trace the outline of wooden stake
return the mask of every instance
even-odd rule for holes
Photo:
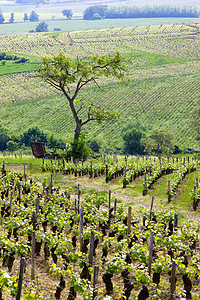
[[[12,201],[13,191],[11,189],[10,198],[10,214],[12,214]]]
[[[172,265],[171,280],[170,291],[170,295],[169,300],[173,300],[174,293],[175,289],[175,276],[176,268],[176,264],[174,259],[172,259]]]
[[[128,224],[127,232],[127,236],[128,242],[130,238],[131,226],[131,217],[132,209],[129,205],[128,212],[128,217],[127,226]]]
[[[36,228],[36,213],[34,210],[32,213],[32,219],[33,229],[35,232]]]
[[[148,267],[148,271],[150,277],[151,274],[151,265],[152,261],[153,247],[153,230],[151,233],[150,243],[149,256]]]
[[[78,184],[78,210],[79,212],[80,204],[80,196],[81,192],[80,188],[80,184]]]
[[[74,209],[76,215],[77,213],[77,201],[75,197],[74,204]]]
[[[35,232],[33,229],[32,236],[32,244],[31,259],[31,279],[32,281],[35,280]]]
[[[18,182],[18,194],[19,202],[21,199],[21,189],[20,182]]]
[[[39,211],[39,198],[36,198],[35,203],[36,216],[36,220],[37,219]]]
[[[117,198],[115,198],[114,203],[114,216],[116,214],[117,202]]]
[[[48,195],[48,191],[46,189],[44,202],[45,207],[46,207]]]
[[[24,180],[26,183],[26,167],[24,163]]]
[[[90,243],[89,258],[89,267],[91,267],[93,262],[94,245],[94,238],[95,234],[94,231],[91,231],[90,239]]]
[[[152,198],[150,210],[150,215],[149,219],[151,220],[151,216],[153,205],[154,200],[154,196],[152,196]]]
[[[177,231],[178,223],[178,214],[175,214],[174,219],[174,230]]]
[[[111,206],[111,190],[109,190],[109,204],[108,202],[109,205],[108,206],[110,212]]]
[[[6,174],[5,173],[5,161],[3,161],[2,170],[2,175]]]
[[[26,259],[23,257],[22,256],[20,263],[20,269],[18,282],[18,286],[17,291],[16,300],[20,300],[21,296],[22,284],[23,280],[23,276],[26,264]]]
[[[97,288],[98,284],[98,280],[99,266],[94,266],[94,270],[93,285],[93,299],[97,299],[96,298],[98,294]]]
[[[170,203],[171,199],[171,194],[170,196],[171,191],[170,186],[170,180],[168,180],[168,203]]]
[[[106,164],[106,183],[108,183],[108,164]]]
[[[83,208],[80,208],[80,250],[82,253],[83,245]]]

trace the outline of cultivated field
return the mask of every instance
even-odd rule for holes
[[[195,157],[185,158],[125,157],[110,156],[81,162],[53,162],[27,158],[1,157],[0,161],[5,163],[1,168],[0,188],[1,192],[1,234],[0,238],[1,252],[1,298],[11,300],[17,293],[17,283],[21,256],[26,259],[26,270],[23,281],[22,294],[24,299],[65,299],[69,300],[80,299],[108,299],[119,300],[124,296],[128,299],[147,299],[164,300],[178,298],[199,299],[200,274],[199,245],[199,162]],[[176,276],[176,285],[172,284]],[[21,165],[14,164],[21,161]]]
[[[124,28],[118,28],[72,32],[50,33],[38,33],[0,36],[0,51],[3,51],[26,55],[33,57],[50,56],[63,52],[72,58],[108,54],[119,50],[127,57],[132,57],[132,64],[128,66],[130,74],[131,82],[127,86],[116,84],[112,79],[100,82],[102,88],[92,87],[81,92],[80,98],[89,99],[91,98],[96,105],[104,100],[106,106],[120,112],[122,116],[115,124],[109,123],[87,127],[90,139],[95,138],[110,141],[110,146],[122,146],[121,129],[128,122],[139,120],[149,129],[156,128],[164,128],[175,133],[175,143],[181,148],[194,146],[199,147],[189,126],[191,113],[199,97],[199,69],[200,65],[199,56],[200,41],[199,36],[200,23],[182,24],[158,25]],[[41,125],[44,130],[57,134],[59,131],[59,136],[66,139],[73,135],[73,124],[64,98],[51,88],[34,78],[29,78],[32,73],[17,73],[0,77],[1,93],[1,104],[0,109],[2,124],[15,133],[32,126]],[[2,73],[6,65],[1,67]]]

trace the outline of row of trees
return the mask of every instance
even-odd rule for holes
[[[53,135],[49,135],[40,130],[38,127],[34,127],[29,129],[23,133],[18,137],[15,136],[9,133],[7,129],[5,128],[0,124],[0,151],[3,151],[7,150],[12,152],[16,150],[21,149],[25,147],[30,147],[30,145],[31,141],[40,142],[44,142],[49,149],[52,149],[56,147],[56,148],[63,149],[65,148],[65,144],[62,140],[54,138],[54,136]]]
[[[30,13],[29,17],[27,13],[24,13],[23,21],[25,22],[27,21],[34,22],[38,22],[39,20],[39,16],[34,10]],[[63,11],[62,9],[62,14],[68,19],[66,20],[70,20],[71,19],[73,14],[72,11],[73,10],[68,9],[64,9]],[[0,10],[0,24],[3,24],[5,21],[5,19],[2,12]],[[14,21],[14,13],[11,13],[10,20],[9,18],[9,23],[13,23]],[[48,30],[44,30],[42,31],[46,31]]]
[[[84,20],[92,20],[105,18],[109,19],[120,18],[146,18],[167,17],[199,17],[200,13],[196,7],[187,6],[181,7],[166,5],[141,6],[128,6],[110,7],[106,5],[95,5],[87,8],[84,12]]]
[[[86,136],[82,133],[77,140],[68,145],[66,150],[66,144],[61,140],[55,139],[53,135],[49,135],[45,133],[37,127],[30,128],[18,137],[9,134],[7,130],[0,124],[0,151],[4,151],[7,150],[11,152],[20,149],[26,148],[30,148],[31,141],[40,142],[44,142],[47,148],[51,149],[56,148],[70,151],[70,155],[76,156],[76,158],[87,157],[87,155],[91,154],[91,150],[97,153],[101,152],[102,144],[100,141],[93,140],[89,141],[87,140]],[[141,155],[149,153],[158,155],[163,154],[170,154],[175,151],[173,140],[173,136],[171,133],[156,129],[151,132],[147,136],[145,129],[137,123],[135,124],[130,124],[122,130],[122,135],[124,142],[124,146],[123,153],[133,155]]]
[[[26,13],[24,13],[23,21],[26,22],[26,21],[35,22],[39,21],[39,15],[34,11],[32,11],[28,17],[28,14]],[[0,10],[0,24],[3,24],[5,21],[5,19],[2,12]],[[14,13],[11,13],[10,20],[9,18],[9,23],[13,23],[14,21]]]
[[[147,133],[145,128],[138,123],[132,123],[125,127],[122,131],[122,135],[124,142],[124,154],[137,155],[137,154],[141,155],[146,154],[157,154],[155,155],[165,154],[169,155],[177,151],[177,147],[175,147],[174,142],[173,133],[169,132],[159,129],[155,129]]]

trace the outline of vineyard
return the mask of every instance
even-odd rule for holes
[[[198,149],[198,145],[194,138],[194,134],[189,127],[191,113],[199,96],[199,69],[200,65],[199,56],[199,23],[184,24],[174,24],[141,26],[95,30],[52,33],[39,33],[6,35],[0,36],[0,52],[13,53],[38,59],[42,56],[51,56],[63,52],[73,58],[78,57],[85,57],[93,55],[110,54],[117,50],[121,52],[127,57],[132,57],[132,63],[129,68],[131,83],[126,86],[117,84],[110,79],[105,82],[99,82],[101,89],[91,86],[81,92],[80,97],[85,100],[90,99],[97,106],[104,98],[105,106],[121,112],[121,118],[114,123],[108,123],[86,127],[90,140],[97,136],[97,139],[108,141],[108,147],[122,146],[121,128],[128,122],[140,120],[150,130],[154,128],[164,128],[175,133],[175,144],[182,148],[193,147]],[[0,95],[0,111],[2,124],[15,134],[26,128],[33,126],[41,126],[45,131],[57,134],[66,141],[72,137],[73,125],[65,100],[58,92],[32,76],[34,73],[14,73],[0,76],[0,84],[1,88]],[[86,112],[86,108],[83,108],[83,116]],[[4,70],[2,65],[1,74]]]
[[[196,157],[174,158],[109,156],[85,161],[65,161],[61,160],[43,161],[38,167],[40,171],[34,174],[28,166],[22,165],[15,168],[6,164],[6,156],[1,167],[0,189],[1,193],[1,215],[0,260],[1,264],[0,281],[0,299],[21,299],[36,299],[142,299],[199,299],[200,279],[199,226],[198,222],[199,210],[199,162]],[[189,191],[184,197],[185,205],[180,202],[181,196],[189,186]]]

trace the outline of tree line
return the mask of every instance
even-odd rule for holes
[[[65,143],[60,139],[56,139],[53,135],[49,135],[45,133],[37,127],[30,128],[26,131],[21,134],[18,137],[14,135],[9,133],[7,129],[5,128],[0,124],[0,151],[4,151],[9,150],[7,151],[13,152],[19,149],[23,150],[25,148],[30,148],[30,145],[31,141],[38,142],[44,142],[49,149],[57,148],[62,149],[66,148],[65,147]]]
[[[38,22],[39,20],[39,15],[33,10],[29,15],[26,13],[24,13],[23,21],[26,22],[28,21],[33,22]],[[71,19],[73,14],[71,9],[65,9],[63,10],[62,11],[62,15],[64,16],[69,20]],[[1,10],[0,11],[0,24],[3,24],[5,21],[5,19]],[[10,16],[9,23],[14,23],[14,13],[12,12]],[[48,31],[46,27],[43,28],[45,29],[39,30],[36,29],[36,31],[40,32],[41,31]],[[45,22],[41,22],[41,23],[45,23],[46,24]],[[44,24],[42,25],[44,26]]]
[[[188,6],[180,7],[168,5],[163,5],[141,6],[129,6],[109,7],[106,5],[95,5],[87,8],[84,12],[84,19],[87,20],[103,19],[104,18],[108,19],[123,18],[145,18],[168,17],[188,17],[192,18],[199,17],[200,11],[196,7]]]

